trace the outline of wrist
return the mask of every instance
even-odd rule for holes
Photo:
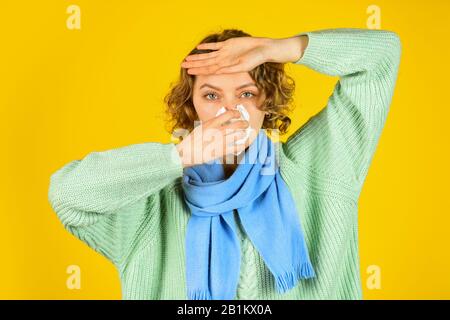
[[[301,35],[288,38],[274,39],[268,39],[265,43],[265,58],[266,62],[286,63],[291,62],[295,62],[302,58],[308,44],[308,40],[309,40],[307,35]]]

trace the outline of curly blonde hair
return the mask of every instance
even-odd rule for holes
[[[249,71],[249,74],[254,81],[258,89],[265,93],[265,99],[260,108],[263,111],[267,112],[261,128],[271,131],[277,128],[279,136],[285,134],[291,123],[291,119],[286,115],[292,110],[293,102],[293,96],[295,89],[295,83],[294,79],[285,73],[284,64],[270,62],[266,62]],[[172,133],[179,128],[191,132],[194,127],[194,121],[199,120],[193,104],[193,92],[195,76],[187,73],[187,69],[181,67],[180,71],[179,80],[175,83],[171,83],[171,88],[168,94],[164,98],[164,102],[167,106],[165,113],[168,116],[169,132]],[[240,30],[234,29],[226,29],[219,33],[211,34],[205,37],[200,43],[207,43],[224,41],[231,38],[250,36],[250,35]],[[196,48],[188,54],[207,53],[215,50],[200,50]]]

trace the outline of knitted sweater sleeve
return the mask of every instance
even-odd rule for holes
[[[124,258],[129,246],[145,215],[146,197],[156,193],[175,179],[182,176],[183,169],[181,161],[173,143],[162,143],[151,142],[135,144],[100,152],[91,152],[81,159],[72,161],[66,164],[51,175],[48,196],[51,206],[66,229],[71,233],[107,258],[118,267]],[[125,210],[126,206],[140,203],[138,210]]]
[[[284,144],[285,152],[294,162],[302,166],[308,166],[313,171],[354,182],[360,187],[365,178],[389,110],[398,73],[401,51],[401,43],[398,35],[393,31],[348,28],[337,28],[300,33],[296,35],[308,35],[309,41],[303,55],[295,64],[305,65],[321,73],[339,77],[325,107],[292,134]]]

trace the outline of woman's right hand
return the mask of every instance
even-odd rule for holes
[[[246,149],[248,140],[242,144],[235,144],[234,142],[245,137],[246,133],[245,129],[250,125],[248,121],[240,119],[241,115],[238,110],[229,110],[202,123],[193,129],[176,147],[182,161],[183,167],[189,167],[211,161],[225,156],[229,154],[237,154]]]

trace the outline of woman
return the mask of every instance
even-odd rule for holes
[[[141,143],[101,152],[92,152],[82,159],[71,161],[52,175],[49,191],[50,203],[67,230],[114,263],[120,272],[123,299],[362,299],[359,264],[357,210],[358,198],[387,116],[399,68],[401,47],[398,35],[392,31],[340,28],[305,32],[283,39],[255,38],[238,30],[228,30],[208,36],[183,60],[180,79],[166,98],[168,112],[175,122],[174,128],[186,129],[180,143]],[[283,64],[290,62],[309,67],[321,73],[339,77],[326,106],[291,135],[285,143],[272,142],[262,129],[285,133],[290,123],[287,115],[294,88],[292,80],[283,72]],[[276,159],[272,173],[262,175],[266,162],[247,162],[254,154],[266,161]],[[222,143],[229,136],[233,141],[246,137],[243,130],[249,128],[251,133],[244,144]],[[249,121],[239,120],[238,103],[249,113]],[[214,138],[198,133],[213,133]],[[217,115],[222,107],[227,111]]]

